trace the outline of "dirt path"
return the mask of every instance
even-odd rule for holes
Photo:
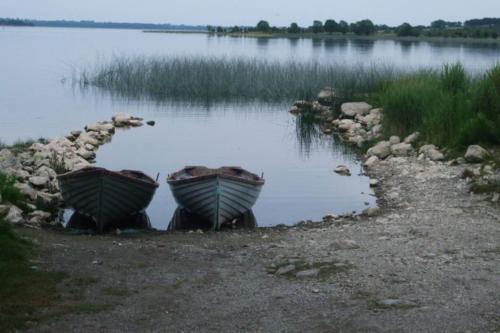
[[[464,181],[459,179],[461,168],[412,159],[393,158],[374,167],[373,175],[380,179],[381,213],[375,217],[337,219],[331,223],[282,229],[265,229],[201,234],[195,233],[152,233],[130,238],[117,236],[74,236],[66,233],[25,231],[39,241],[43,250],[43,266],[68,273],[60,304],[48,311],[48,319],[33,328],[33,332],[146,332],[155,331],[178,332],[500,332],[500,207],[466,192]]]

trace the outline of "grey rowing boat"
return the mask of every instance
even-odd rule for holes
[[[194,214],[203,217],[211,223],[213,229],[219,229],[223,223],[229,222],[241,215],[249,211],[255,203],[265,182],[264,179],[239,167],[223,167],[216,169],[212,169],[201,166],[189,166],[169,176],[167,180],[175,199],[179,206]]]
[[[74,209],[81,214],[91,217],[95,221],[98,231],[101,232],[109,225],[119,225],[120,219],[125,219],[133,215],[143,212],[151,201],[155,192],[159,185],[155,180],[140,171],[124,170],[116,172],[102,168],[94,167],[87,167],[79,170],[63,174],[58,176],[58,180],[65,205]]]

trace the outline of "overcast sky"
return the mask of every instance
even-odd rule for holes
[[[258,20],[263,19],[267,20],[273,25],[287,25],[291,22],[296,22],[302,25],[310,25],[314,19],[323,20],[330,18],[351,22],[368,18],[378,24],[398,25],[404,22],[415,24],[428,24],[432,21],[440,18],[453,21],[462,21],[473,18],[500,16],[500,0],[339,0],[309,0],[305,1],[283,0],[0,0],[0,17],[13,17],[37,19],[58,19],[157,23],[231,25],[255,25]]]

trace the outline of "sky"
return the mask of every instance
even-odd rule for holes
[[[423,24],[427,25],[438,18],[450,21],[462,21],[473,18],[500,16],[500,0],[339,0],[309,0],[305,1],[283,0],[0,0],[0,17],[13,17],[35,19],[95,20],[100,21],[185,24],[202,25],[255,25],[259,20],[264,19],[277,26],[287,26],[292,22],[296,22],[303,26],[311,25],[313,20],[321,20],[332,19],[352,22],[367,18],[378,24],[398,25],[406,21],[412,25]]]

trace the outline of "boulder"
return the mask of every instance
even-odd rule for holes
[[[4,219],[5,221],[10,223],[15,224],[23,223],[24,221],[24,219],[22,215],[22,210],[14,205],[10,206],[10,207],[8,212]]]
[[[411,134],[404,139],[404,143],[412,143],[414,142],[419,138],[420,134],[419,132],[415,132]]]
[[[149,121],[148,121],[145,123],[149,126],[155,126],[155,121],[151,120]]]
[[[380,159],[384,159],[391,154],[391,146],[390,142],[386,141],[381,141],[374,146],[369,149],[368,148],[367,155],[370,156],[376,156]]]
[[[379,162],[379,158],[376,156],[370,156],[364,163],[363,165],[367,168],[371,168],[372,167],[377,163]]]
[[[109,133],[114,133],[115,131],[115,127],[112,123],[104,122],[99,122],[97,123],[85,126],[85,130],[88,132],[92,131],[97,132],[99,132],[103,131]]]
[[[380,208],[376,207],[370,207],[372,208],[365,209],[363,212],[363,214],[369,217],[373,217],[379,214],[380,212]]]
[[[120,112],[119,113],[115,113],[112,118],[113,122],[113,124],[117,127],[125,127],[130,125],[129,123],[132,118],[130,115]]]
[[[338,165],[334,171],[336,173],[345,176],[349,176],[351,175],[350,171],[347,167],[343,165]]]
[[[479,163],[483,161],[488,157],[490,156],[489,152],[485,149],[478,145],[470,145],[467,150],[464,157],[467,162],[474,163]]]
[[[424,155],[429,159],[433,161],[441,161],[445,158],[443,153],[436,149],[429,149]]]
[[[76,153],[79,156],[85,159],[86,160],[91,160],[95,159],[96,155],[94,151],[88,150],[82,147],[83,148],[78,149]]]
[[[50,179],[51,180],[56,179],[57,175],[57,173],[51,168],[46,166],[42,166],[36,170],[34,174],[36,176],[45,177]]]
[[[17,169],[14,171],[14,175],[18,180],[23,181],[27,180],[30,176],[30,173],[22,169]]]
[[[90,132],[88,133],[81,133],[77,140],[76,141],[80,146],[84,146],[87,144],[89,144],[93,146],[99,146],[99,141],[96,137],[95,135],[89,133],[93,133],[95,132]]]
[[[431,144],[426,144],[428,145],[424,145],[420,147],[419,152],[420,153],[426,154],[427,151],[433,149],[437,150],[437,147],[435,145]]]
[[[352,120],[350,119],[343,119],[338,122],[338,129],[341,131],[348,131],[355,127],[356,123]]]
[[[379,180],[375,179],[370,179],[370,182],[369,183],[370,187],[377,187],[379,184]]]
[[[414,153],[414,150],[411,144],[405,143],[399,143],[391,146],[391,153],[395,156],[409,156],[409,155]]]
[[[392,145],[399,144],[401,141],[399,136],[391,136],[389,139],[389,141],[391,144]]]
[[[326,87],[322,89],[318,95],[318,102],[323,105],[329,106],[333,104],[336,96],[335,90],[330,87]]]
[[[144,125],[143,124],[141,120],[136,119],[132,119],[128,121],[129,126],[135,127],[139,127]]]
[[[341,112],[343,116],[353,118],[357,115],[361,115],[363,116],[369,113],[372,108],[372,106],[365,102],[352,102],[350,103],[345,103],[341,105]]]
[[[37,197],[37,192],[32,187],[27,184],[16,183],[14,186],[19,189],[21,193],[27,197],[32,201],[35,201]]]
[[[47,177],[43,176],[33,176],[29,178],[29,183],[36,187],[42,187],[46,186],[49,182],[51,180]]]

